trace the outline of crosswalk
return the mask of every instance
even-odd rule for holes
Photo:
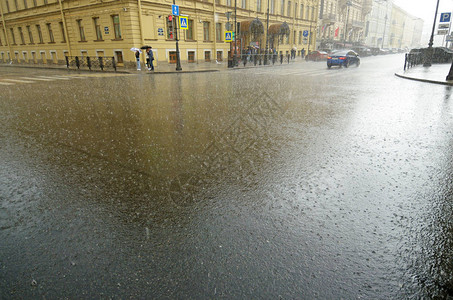
[[[264,68],[257,71],[252,71],[254,75],[261,76],[259,75],[264,75],[268,76],[269,75],[285,77],[286,76],[292,77],[292,76],[315,77],[325,78],[329,78],[337,76],[342,72],[345,72],[349,69],[341,69],[335,68],[329,69],[327,67],[319,69],[297,69],[277,68]]]
[[[68,81],[78,79],[87,79],[95,77],[110,77],[125,76],[129,74],[117,74],[111,73],[113,74],[83,74],[61,75],[53,75],[47,76],[43,75],[27,76],[0,76],[0,86],[10,86],[18,84],[28,84],[58,81]]]

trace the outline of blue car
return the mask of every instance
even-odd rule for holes
[[[328,57],[327,60],[327,67],[330,68],[333,66],[339,66],[340,68],[343,66],[346,68],[353,64],[356,64],[356,66],[360,66],[360,58],[358,54],[354,51],[352,50],[340,50],[332,52]]]

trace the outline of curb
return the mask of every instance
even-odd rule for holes
[[[430,83],[445,85],[453,86],[453,81],[442,81],[434,80],[424,79],[413,77],[406,76],[398,73],[395,73],[394,75],[401,78],[410,80],[423,82]]]

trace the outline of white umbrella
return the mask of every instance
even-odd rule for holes
[[[142,52],[139,48],[134,47],[130,49],[130,50],[134,52],[139,51],[139,53],[143,53]]]

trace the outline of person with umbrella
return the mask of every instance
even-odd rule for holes
[[[142,52],[140,49],[136,48],[130,48],[132,49],[130,50],[135,52],[135,55],[137,63],[137,70],[140,71],[141,69],[140,59],[140,55]]]
[[[150,67],[150,57],[149,59],[148,49],[149,49],[152,47],[148,45],[145,45],[143,46],[139,49],[146,50],[145,53],[148,54],[148,57],[146,59],[146,64],[148,68],[148,70],[152,69]]]
[[[146,52],[148,56],[149,63],[148,68],[148,70],[153,71],[154,71],[154,68],[153,63],[154,57],[152,49],[152,47],[148,47],[150,48],[147,48]]]

